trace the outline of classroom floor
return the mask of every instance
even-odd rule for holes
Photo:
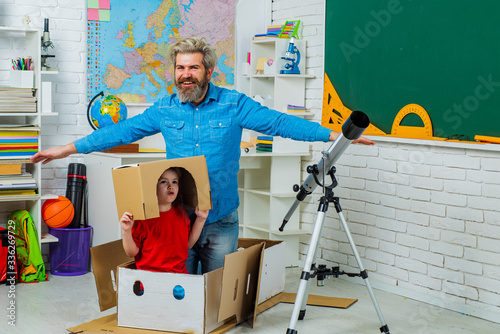
[[[29,333],[58,334],[69,333],[64,329],[116,312],[116,308],[103,312],[99,311],[93,273],[88,273],[81,276],[54,276],[49,274],[49,281],[35,284],[19,284],[15,286],[16,316],[16,328],[7,324],[8,319],[2,314],[0,318],[0,333]],[[391,333],[419,334],[442,333],[464,334],[479,333],[485,334],[500,333],[500,324],[495,323],[464,315],[374,289],[375,295]],[[347,309],[308,306],[305,319],[297,323],[297,328],[299,334],[346,333],[380,333],[379,328],[380,324],[366,287],[348,280],[348,279],[325,279],[325,286],[319,289],[313,280],[309,293],[325,296],[355,298],[359,300]],[[263,334],[286,333],[294,304],[281,303],[258,315],[253,330],[248,323],[241,324],[226,333],[230,334],[256,333]],[[285,290],[289,292],[297,292],[301,268],[288,268],[287,273]],[[6,292],[9,286],[1,286],[2,313],[6,312]]]

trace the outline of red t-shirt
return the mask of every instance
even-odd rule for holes
[[[135,262],[138,269],[161,272],[188,273],[185,263],[188,256],[188,239],[191,226],[189,218],[184,208],[180,206],[174,206],[168,211],[159,213],[161,217],[135,221],[132,230],[132,236],[136,244],[139,249],[139,253],[135,256]]]

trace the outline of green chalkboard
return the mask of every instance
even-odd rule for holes
[[[351,110],[361,110],[368,115],[372,124],[389,135],[394,120],[400,109],[411,103],[421,105],[429,114],[432,124],[434,136],[446,138],[456,137],[473,139],[475,135],[495,136],[500,137],[500,0],[358,0],[326,0],[325,25],[325,70],[344,105]],[[414,126],[422,125],[421,119],[414,114],[402,119],[401,125]]]

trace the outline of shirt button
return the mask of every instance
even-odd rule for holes
[[[197,111],[200,109],[196,108],[196,112]]]
[[[194,126],[197,128],[198,128],[198,125]]]
[[[222,123],[219,123],[219,126],[222,126]]]
[[[197,142],[196,144],[197,148],[199,145]]]

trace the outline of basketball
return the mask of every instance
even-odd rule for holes
[[[50,199],[45,201],[42,207],[42,218],[49,227],[56,228],[63,228],[69,225],[73,219],[74,215],[74,209],[73,205],[69,199],[63,196],[58,196],[58,199]]]

